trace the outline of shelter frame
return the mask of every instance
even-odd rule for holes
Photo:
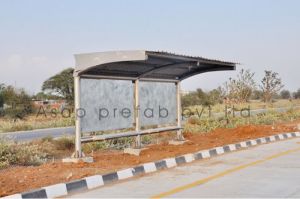
[[[94,141],[111,139],[123,137],[136,136],[135,143],[137,147],[141,147],[141,135],[157,133],[168,131],[177,131],[177,140],[183,140],[181,118],[182,120],[181,108],[180,83],[182,80],[197,74],[213,71],[235,70],[235,63],[208,59],[200,57],[194,57],[163,52],[149,51],[111,51],[113,52],[93,53],[75,55],[76,65],[74,75],[75,109],[75,126],[76,130],[75,137],[75,152],[73,156],[76,158],[80,158],[84,156],[81,149],[81,143]],[[82,138],[80,113],[81,109],[81,99],[80,95],[81,87],[81,79],[99,79],[122,80],[131,80],[134,84],[134,131],[86,137]],[[139,108],[140,104],[139,84],[144,81],[155,82],[161,82],[174,83],[176,86],[176,124],[171,126],[141,130],[140,112]]]

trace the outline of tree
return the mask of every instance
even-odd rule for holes
[[[198,88],[196,92],[197,92],[198,99],[199,103],[200,104],[204,106],[208,106],[212,104],[211,103],[208,96],[206,92],[205,92],[200,88]]]
[[[20,100],[17,92],[18,92],[14,87],[9,85],[10,86],[5,86],[2,91],[3,98],[5,103],[9,105],[15,104]]]
[[[26,93],[24,89],[19,89],[15,88],[12,86],[3,86],[1,90],[1,94],[3,98],[3,102],[9,106],[5,110],[5,115],[6,115],[14,119],[14,120],[18,119],[22,119],[28,114],[32,113],[33,109],[31,101],[31,96]]]
[[[263,93],[263,98],[265,102],[270,102],[273,96],[281,90],[284,86],[282,83],[281,78],[280,78],[278,73],[271,71],[266,70],[265,73],[265,75],[261,81],[261,83],[260,87]]]
[[[197,93],[198,92],[192,92],[186,95],[182,96],[181,101],[182,106],[185,107],[196,105],[200,105],[199,100]]]
[[[34,99],[39,100],[47,100],[48,99],[48,95],[47,94],[43,92],[41,92],[37,93],[34,97]]]
[[[256,100],[261,100],[263,98],[263,94],[262,91],[258,90],[254,90],[252,93],[251,99]]]
[[[242,69],[237,76],[236,79],[232,78],[229,78],[229,81],[225,82],[223,87],[222,90],[224,97],[226,97],[232,100],[236,100],[240,103],[245,102],[249,100],[253,91],[256,87],[256,84],[253,78],[255,74],[255,73],[250,71],[249,69],[247,70]]]
[[[218,89],[214,89],[208,92],[208,96],[209,100],[211,103],[213,105],[217,103],[222,103],[222,92],[220,87],[216,88]]]
[[[48,92],[53,95],[58,95],[62,97],[68,101],[69,103],[73,104],[74,100],[74,84],[73,73],[74,69],[72,68],[68,68],[57,74],[51,77],[43,83],[42,90]]]
[[[293,97],[296,99],[300,99],[300,89],[297,90],[297,91],[293,93]]]
[[[58,100],[63,98],[61,97],[56,95],[52,95],[42,92],[37,93],[34,97],[34,99],[39,100]]]
[[[290,99],[291,98],[291,94],[290,91],[286,90],[282,90],[280,93],[280,97],[283,99]]]
[[[3,108],[4,104],[4,101],[2,93],[0,93],[0,108]]]
[[[204,91],[200,88],[199,87],[196,91],[183,96],[182,97],[182,106],[185,107],[196,105],[210,106],[215,104],[219,102],[221,102],[221,90],[220,88],[211,90],[212,91],[206,92]]]
[[[205,106],[210,106],[215,104],[216,102],[219,94],[217,89],[212,90],[212,91],[207,92],[203,91],[200,87],[196,92],[197,92],[198,100],[198,104]]]
[[[4,84],[0,84],[0,108],[3,108],[4,102],[4,98],[3,93],[2,93],[5,87],[4,88]]]

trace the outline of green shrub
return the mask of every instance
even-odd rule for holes
[[[188,132],[190,133],[199,132],[203,133],[211,131],[217,128],[223,127],[224,124],[222,123],[225,123],[219,120],[207,118],[205,119],[200,119],[195,117],[191,117],[187,123],[185,124],[183,132]]]
[[[142,144],[147,144],[145,145],[150,144],[152,143],[153,136],[151,135],[143,135],[142,137],[141,135]]]
[[[108,143],[104,141],[97,141],[99,142],[94,142],[83,144],[82,149],[85,153],[92,153],[90,152],[95,151],[105,149],[109,147]]]
[[[189,120],[187,120],[189,124],[198,124],[198,123],[200,120],[198,117],[194,116],[191,117],[187,119]]]
[[[47,154],[43,153],[38,145],[27,145],[23,146],[21,145],[16,145],[15,148],[16,156],[16,160],[15,164],[20,165],[28,166],[29,165],[39,165],[44,162],[46,161]]]
[[[60,150],[73,150],[75,145],[75,141],[74,138],[68,137],[60,137],[62,138],[58,138],[57,141],[56,139],[54,143],[57,149]]]

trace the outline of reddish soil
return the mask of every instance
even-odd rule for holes
[[[144,163],[158,160],[169,157],[172,157],[214,147],[238,142],[250,139],[262,137],[284,132],[292,132],[296,131],[296,126],[297,122],[292,123],[282,124],[274,126],[269,125],[255,126],[251,125],[238,127],[233,129],[218,129],[209,133],[185,134],[185,138],[189,141],[181,145],[170,145],[164,143],[148,146],[146,150],[142,151],[140,156],[135,156],[121,153],[123,151],[101,151],[94,154],[95,163],[80,163],[76,164],[72,163],[60,163],[62,162],[48,163],[40,166],[16,167],[0,170],[0,196],[4,196],[58,183],[70,181],[92,175],[98,174],[102,174],[121,169],[130,167]]]

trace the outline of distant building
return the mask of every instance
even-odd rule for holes
[[[40,108],[42,105],[44,108],[45,109],[54,109],[61,110],[66,107],[67,103],[66,100],[34,100],[33,98],[32,102],[33,100],[33,106],[37,108]]]

